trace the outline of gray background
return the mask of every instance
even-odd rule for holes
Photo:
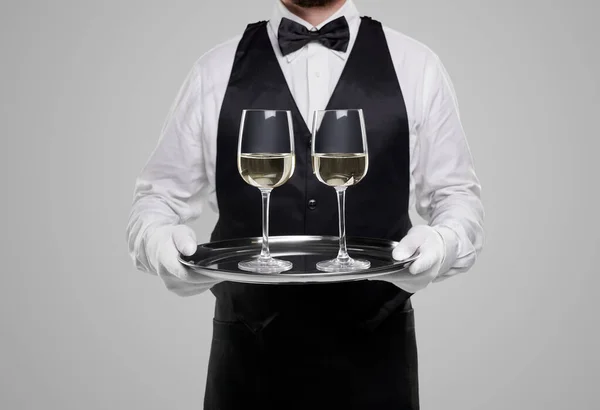
[[[124,232],[135,178],[157,141],[160,128],[180,86],[194,61],[212,46],[240,32],[247,22],[269,18],[274,0],[247,1],[59,0],[3,1],[0,7],[0,80],[2,267],[0,294],[0,409],[201,409],[211,333],[212,294],[183,300],[165,290],[157,278],[134,270],[127,254]],[[595,393],[600,374],[596,263],[598,248],[598,134],[596,124],[600,110],[598,1],[554,0],[426,0],[422,1],[356,0],[361,11],[431,46],[441,57],[454,81],[476,168],[484,188],[487,240],[483,255],[469,273],[431,287],[415,296],[423,409],[599,409],[600,401]],[[207,212],[193,225],[200,241],[206,240],[216,218]]]

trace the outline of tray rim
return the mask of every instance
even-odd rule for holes
[[[184,258],[191,258],[178,255],[178,261],[194,272],[220,280],[247,283],[278,284],[293,283],[323,283],[366,279],[404,271],[418,256],[418,251],[407,259],[403,261],[397,261],[392,265],[373,268],[363,271],[354,271],[333,273],[321,272],[314,272],[286,274],[286,272],[274,274],[253,273],[249,272],[217,269],[197,265]],[[215,252],[212,258],[217,257],[218,253],[233,251],[237,249],[260,245],[263,237],[244,237],[239,238],[214,241],[199,244],[198,249],[204,249]],[[356,236],[350,236],[346,238],[348,248],[359,247],[363,245],[368,248],[380,248],[391,251],[400,242],[386,239]],[[316,244],[322,241],[333,242],[338,242],[340,237],[334,236],[306,235],[275,235],[269,237],[269,244],[293,243],[301,241]]]
[[[274,236],[269,236],[269,244],[285,242],[289,241],[294,242],[294,239],[301,238],[313,242],[317,242],[322,240],[335,241],[339,241],[339,237],[335,236],[303,235],[278,235]],[[373,245],[377,245],[377,243],[385,244],[391,246],[396,246],[400,242],[379,238],[356,236],[347,236],[346,238],[347,244],[357,241],[366,242],[373,242]],[[251,241],[251,243],[262,243],[262,237],[243,237],[245,238],[227,239],[203,243],[198,245],[198,247],[207,247],[207,245],[215,245],[240,242],[245,241]],[[222,247],[215,249],[224,249]]]

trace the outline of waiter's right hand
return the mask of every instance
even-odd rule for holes
[[[146,249],[148,260],[154,273],[160,277],[167,289],[182,297],[197,295],[209,289],[221,281],[193,272],[178,261],[179,252],[186,256],[191,256],[196,252],[197,244],[195,233],[191,228],[185,225],[166,225],[154,228],[147,238]]]

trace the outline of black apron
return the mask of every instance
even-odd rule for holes
[[[271,409],[327,409],[338,408],[368,410],[391,409],[414,410],[419,409],[417,355],[411,294],[387,282],[365,280],[345,283],[289,285],[258,285],[223,282],[211,288],[216,300],[212,343],[204,405],[206,410]],[[296,168],[291,180],[271,193],[270,235],[338,235],[337,200],[335,190],[319,182],[312,172],[310,153],[311,133],[293,99],[267,33],[267,21],[249,24],[239,44],[220,114],[217,140],[216,189],[220,216],[210,240],[262,236],[260,191],[243,181],[238,172],[236,155],[242,109],[283,109],[292,111],[296,151]],[[374,237],[400,241],[412,226],[408,213],[409,181],[409,129],[406,108],[381,23],[363,16],[356,41],[326,109],[364,109],[370,159],[369,170],[362,182],[348,190],[346,212],[348,236]]]

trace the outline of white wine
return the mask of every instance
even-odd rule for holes
[[[331,154],[315,154],[313,157],[313,170],[319,180],[325,184],[333,187],[348,186],[354,185],[360,182],[366,174],[368,169],[368,159],[367,155],[363,153],[353,154],[341,154],[333,153]]]
[[[289,180],[293,173],[295,168],[295,156],[289,152],[285,154],[241,154],[238,159],[238,167],[241,177],[249,184],[258,188],[272,189],[282,185]]]

